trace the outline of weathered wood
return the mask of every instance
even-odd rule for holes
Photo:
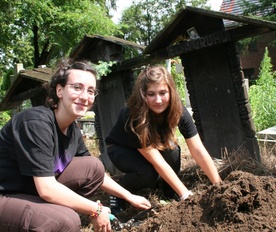
[[[241,27],[227,31],[220,31],[212,33],[200,38],[193,40],[187,40],[179,43],[175,45],[169,46],[163,49],[160,49],[151,53],[152,54],[147,54],[141,55],[132,59],[125,60],[117,62],[113,67],[113,72],[119,71],[123,71],[132,68],[140,67],[147,64],[152,63],[156,63],[162,61],[166,59],[173,58],[183,54],[195,51],[201,49],[237,41],[246,38],[266,33],[270,32],[272,30],[265,28],[257,28],[251,25],[247,25],[242,27]]]
[[[39,95],[40,95],[45,92],[45,89],[42,87],[35,87],[37,88],[33,88],[29,90],[18,94],[13,96],[12,97],[10,100],[12,102],[22,101],[30,99],[38,96]]]
[[[244,81],[244,76],[241,65],[239,57],[239,52],[237,51],[237,47],[234,43],[230,44],[226,47],[227,49],[228,64],[230,71],[231,77],[233,84],[235,92],[236,98],[236,102],[239,112],[239,116],[241,124],[242,134],[242,142],[239,147],[235,147],[235,150],[242,147],[247,151],[254,160],[260,162],[260,156],[259,149],[256,137],[255,127],[253,122],[251,108],[249,102],[247,91]]]
[[[259,27],[265,27],[269,28],[273,30],[276,30],[276,23],[271,21],[264,20],[260,18],[256,19],[248,16],[238,15],[229,14],[224,12],[218,11],[212,11],[200,8],[198,8],[186,6],[186,7],[183,8],[183,11],[187,11],[199,14],[201,14],[212,17],[221,18],[245,24],[250,24]],[[178,13],[181,14],[181,11]]]
[[[223,12],[212,11],[198,8],[190,7],[185,7],[176,14],[172,19],[160,32],[146,48],[145,47],[144,54],[149,54],[155,51],[172,45],[178,37],[184,38],[188,36],[187,31],[189,28],[194,27],[198,30],[200,36],[205,36],[215,31],[222,31],[226,30],[224,26],[223,20],[233,20],[231,21],[241,24],[236,27],[247,25],[251,25],[257,28],[266,28],[270,30],[275,30],[276,26],[276,22],[264,21],[266,20],[255,19],[248,17],[235,15],[231,15]],[[212,28],[213,24],[218,24]]]
[[[111,162],[107,154],[107,150],[106,145],[104,140],[116,122],[120,111],[126,101],[129,97],[131,93],[134,82],[134,76],[132,70],[126,70],[128,71],[117,73],[112,73],[102,78],[99,88],[100,92],[96,99],[96,103],[93,109],[96,114],[96,120],[95,125],[97,133],[99,140],[101,156],[100,157],[104,164],[107,171],[113,175],[117,175],[121,174],[119,170],[116,169]]]
[[[225,71],[228,69],[227,52],[225,46],[221,45],[220,46],[204,49],[181,56],[184,67],[185,75],[187,83],[187,88],[189,92],[194,119],[201,138],[206,148],[213,157],[220,158],[225,148],[230,152],[231,152],[242,143],[242,134],[241,125],[238,108],[236,102],[235,93],[230,73]]]
[[[86,35],[75,48],[69,57],[75,60],[84,59],[90,60],[92,62],[97,63],[99,60],[104,61],[118,61],[123,59],[123,46],[131,47],[136,49],[143,50],[145,46],[137,44],[136,43],[112,36],[103,36],[95,34],[93,35]]]

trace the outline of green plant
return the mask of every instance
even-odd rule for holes
[[[5,91],[8,90],[11,84],[11,75],[15,74],[14,73],[13,69],[11,68],[9,69],[4,73],[1,86],[1,90]]]
[[[271,59],[268,53],[267,47],[265,50],[263,59],[260,66],[260,70],[259,77],[255,85],[252,85],[249,90],[249,100],[251,105],[252,111],[252,115],[255,126],[257,131],[259,131],[267,128],[276,125],[276,72],[272,68]]]
[[[0,101],[2,101],[4,97],[6,91],[9,87],[10,83],[10,76],[12,73],[12,69],[9,69],[4,75],[3,77],[0,77]],[[2,111],[4,112],[0,112],[0,128],[2,128],[5,124],[11,117],[11,112],[9,111]]]
[[[101,79],[101,77],[105,76],[112,71],[111,68],[112,67],[114,63],[117,63],[114,61],[110,61],[108,62],[104,61],[99,61],[97,66],[96,64],[96,69],[98,73],[98,79]]]
[[[183,71],[180,73],[177,72],[177,70],[176,66],[181,64],[181,62],[180,58],[175,58],[172,63],[171,73],[173,77],[175,82],[183,104],[185,104],[185,82],[184,75]]]
[[[1,129],[10,118],[11,118],[10,113],[9,111],[3,111],[5,112],[0,112],[0,127]]]

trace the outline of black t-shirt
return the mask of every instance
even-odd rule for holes
[[[71,161],[74,156],[79,156],[90,155],[84,143],[80,130],[74,121],[69,127],[67,135],[63,135],[58,126],[53,111],[43,106],[38,106],[26,110],[16,114],[11,119],[0,131],[0,193],[9,192],[20,192],[33,194],[37,194],[33,180],[33,176],[43,177],[48,176],[56,176],[60,174]]]
[[[126,123],[129,119],[129,109],[125,106],[124,106],[121,111],[118,117],[117,121],[111,130],[105,141],[107,145],[111,144],[115,144],[126,147],[133,148],[141,148],[141,145],[138,137],[131,130],[128,122],[126,126]],[[196,135],[197,134],[197,130],[195,126],[192,117],[184,105],[183,108],[183,112],[181,117],[179,123],[178,127],[180,132],[184,137],[185,139],[190,138]]]

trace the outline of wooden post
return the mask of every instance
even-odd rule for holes
[[[181,56],[182,62],[184,69],[187,85],[190,96],[190,100],[193,112],[193,116],[200,136],[204,144],[212,157],[220,158],[226,150],[229,154],[244,147],[255,160],[260,160],[259,151],[255,135],[255,131],[253,123],[245,85],[238,55],[233,42],[228,44],[219,45],[192,52]]]

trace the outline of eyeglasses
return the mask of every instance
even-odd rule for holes
[[[71,87],[74,91],[75,93],[79,95],[86,89],[82,83],[67,83],[66,85],[72,86]],[[87,90],[88,96],[89,98],[93,98],[97,96],[98,94],[97,89],[96,91],[93,87],[89,87]]]

